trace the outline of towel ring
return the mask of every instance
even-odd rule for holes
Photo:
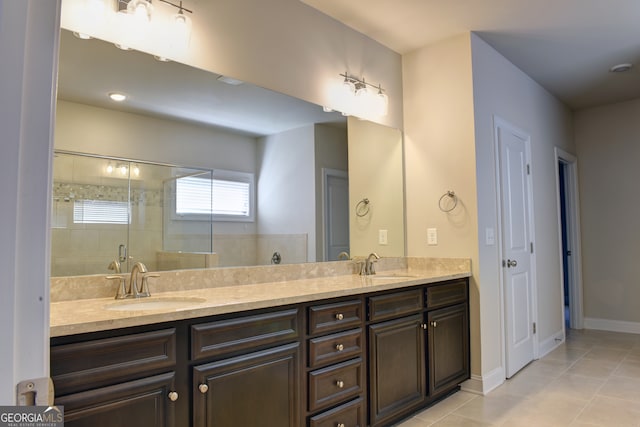
[[[368,198],[364,198],[360,201],[359,201],[357,205],[355,210],[358,217],[362,217],[366,216],[369,212],[370,206],[369,207],[370,202]]]
[[[438,203],[440,210],[446,213],[450,212],[454,209],[455,209],[458,203],[458,198],[455,193],[454,191],[447,191],[446,193],[441,196]],[[443,199],[444,201],[446,196],[447,197],[454,201],[453,202],[452,206],[448,207],[443,207]]]

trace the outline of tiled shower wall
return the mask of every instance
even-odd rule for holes
[[[177,234],[173,232],[169,240],[174,243],[179,241],[182,246],[171,247],[170,256],[163,248],[163,190],[132,189],[130,228],[123,224],[73,224],[73,201],[82,199],[128,201],[128,187],[98,185],[55,183],[53,191],[52,216],[52,257],[51,262],[52,276],[71,276],[91,274],[108,274],[114,272],[107,270],[110,262],[118,258],[118,248],[120,244],[126,244],[133,261],[143,261],[150,271],[183,268],[203,268],[215,266],[249,266],[270,264],[274,252],[279,252],[283,264],[289,264],[307,262],[307,234],[262,235],[214,234],[213,239],[214,256],[202,256],[193,253],[176,253],[179,248],[210,246],[209,242],[211,238],[208,233],[191,233]]]

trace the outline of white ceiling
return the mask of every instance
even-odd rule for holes
[[[577,109],[627,100],[640,97],[640,0],[348,0],[301,0],[399,53],[404,54],[438,41],[464,32],[473,31],[545,88],[573,109]],[[612,65],[628,62],[636,65],[630,72],[618,74],[608,72]]]
[[[159,62],[150,55],[135,51],[122,51],[110,43],[95,39],[81,41],[66,30],[62,30],[59,59],[58,94],[59,99],[106,108],[189,121],[231,130],[253,136],[272,135],[314,123],[328,123],[339,126],[345,126],[346,119],[339,113],[325,113],[319,106],[246,83],[236,86],[228,85],[217,80],[219,75],[174,62]],[[128,98],[124,103],[115,103],[106,96],[111,92],[123,92]]]

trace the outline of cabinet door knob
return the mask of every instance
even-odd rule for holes
[[[344,315],[341,313],[339,313],[335,315],[335,318],[338,320],[342,320],[344,319]]]
[[[340,352],[344,350],[344,345],[342,344],[337,344],[336,346],[336,350]]]
[[[343,388],[344,386],[344,381],[340,380],[336,381],[336,384],[338,388]]]
[[[435,328],[436,326],[437,328],[437,323],[436,321],[432,321],[431,324],[431,326]]]
[[[428,328],[427,324],[421,324],[422,329],[426,330]]]
[[[199,391],[203,394],[206,394],[209,388],[207,384],[200,384],[198,387]]]
[[[172,391],[168,393],[168,398],[173,402],[177,401],[179,397],[178,393],[174,391]]]
[[[336,427],[345,427],[345,424],[343,423],[338,423],[337,422]]]

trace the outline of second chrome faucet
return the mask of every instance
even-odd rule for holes
[[[149,273],[146,266],[141,262],[136,262],[131,270],[128,289],[126,285],[126,276],[107,276],[107,279],[120,281],[116,294],[115,299],[137,298],[148,297],[151,295],[149,290],[148,281],[150,277],[158,277],[158,273]]]

